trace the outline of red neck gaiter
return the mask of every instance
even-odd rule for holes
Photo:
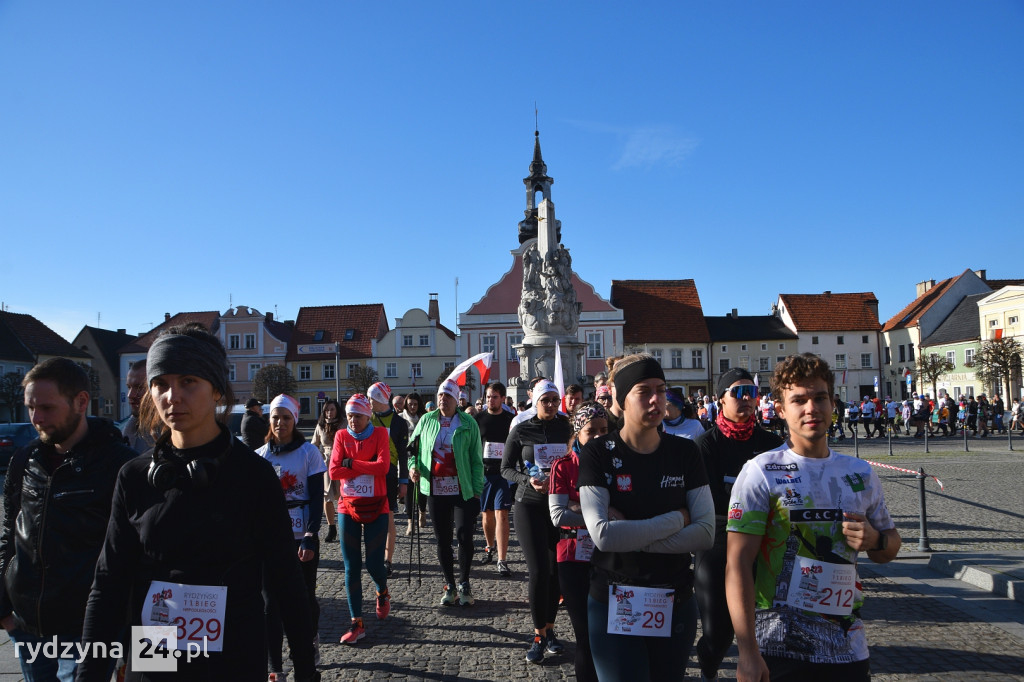
[[[719,429],[727,438],[740,441],[745,441],[751,438],[756,422],[756,414],[751,417],[746,423],[738,423],[727,419],[721,410],[716,417],[716,424]]]

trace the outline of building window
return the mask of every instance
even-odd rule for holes
[[[347,363],[347,373],[346,375],[349,380],[355,378],[357,371],[359,367],[359,363]]]
[[[302,397],[299,399],[300,407],[300,414],[310,414],[311,410],[311,401],[309,397]]]
[[[770,370],[770,357],[759,357],[759,372],[766,372]]]
[[[654,349],[650,351],[653,358],[657,361],[659,365],[662,365],[663,350],[659,349]]]
[[[785,343],[780,343],[779,346],[779,350],[785,350]]]
[[[104,402],[104,415],[113,415],[113,401],[107,398]]]
[[[603,358],[603,336],[602,332],[587,332],[586,336],[587,342],[587,358]]]
[[[299,381],[307,381],[311,380],[311,365],[301,365],[298,367],[299,373]]]
[[[412,378],[422,378],[422,370],[421,363],[410,363],[410,374]]]
[[[965,365],[972,366],[974,361],[973,359],[974,357],[975,349],[969,348],[965,350]]]
[[[490,353],[494,356],[496,356],[497,339],[497,335],[481,335],[480,339],[481,345],[481,352]]]
[[[1008,319],[1008,325],[1013,325],[1017,324],[1018,320],[1018,316],[1010,316]]]
[[[250,363],[248,366],[248,381],[253,381],[256,373],[258,372],[262,365],[258,363]]]
[[[727,345],[722,345],[721,348],[721,352],[724,353],[728,352],[727,349],[728,348]]]
[[[727,372],[730,368],[730,360],[727,358],[720,358],[719,363],[719,372],[723,373]]]
[[[233,334],[228,336],[229,345],[228,346],[230,350],[236,350],[240,348],[240,336],[237,334]]]
[[[899,356],[899,362],[906,362],[906,351],[905,346],[902,344],[898,346]]]
[[[955,351],[946,351],[946,360],[952,364],[955,369],[956,363],[956,355]]]
[[[703,353],[702,349],[691,350],[691,368],[696,369],[703,369]]]
[[[748,347],[747,348],[747,344],[741,344],[741,351],[747,351]]]
[[[403,347],[411,347],[413,344],[413,335],[402,335],[402,343]]]
[[[681,369],[683,365],[682,364],[682,350],[677,349],[673,349],[671,352],[671,369]]]
[[[837,344],[840,345],[844,345],[845,340],[843,335],[838,335],[837,338]]]
[[[837,354],[835,357],[835,362],[834,369],[846,369],[846,354]]]
[[[245,349],[256,349],[256,334],[245,334]]]
[[[331,380],[335,379],[335,363],[324,363],[322,366],[322,379],[327,380]]]
[[[872,353],[861,353],[861,368],[872,368]]]
[[[325,336],[325,330],[319,329],[315,331],[312,340],[317,343],[322,342]]]
[[[786,358],[784,357],[786,356],[777,356],[776,359],[776,364],[784,362]]]
[[[892,360],[891,347],[886,346],[884,350],[885,354],[885,364],[891,364]]]
[[[914,357],[914,344],[910,343],[909,345],[908,343],[908,355],[910,362],[915,362]]]
[[[750,370],[749,363],[749,356],[741,356],[739,359],[739,367],[743,369]]]
[[[508,338],[509,340],[509,348],[508,357],[510,361],[519,362],[518,352],[515,350],[514,346],[522,343],[523,338],[523,334],[510,334]]]
[[[865,344],[869,343],[869,336],[867,335],[862,335],[862,343]]]
[[[429,346],[430,342],[429,335],[427,334],[419,335],[419,346]]]
[[[386,362],[385,365],[385,378],[397,378],[397,362]]]
[[[812,336],[812,345],[817,345],[819,342],[819,337],[817,336]]]
[[[444,367],[443,372],[447,375],[454,371],[456,364],[457,363],[449,361],[444,363]]]
[[[767,344],[761,344],[761,349],[762,351],[766,351],[767,349]]]
[[[229,381],[233,382],[236,381],[236,373],[235,364],[231,363],[228,367]]]
[[[998,322],[996,319],[993,319],[989,321],[989,326],[993,328],[997,326]]]

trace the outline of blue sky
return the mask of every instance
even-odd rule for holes
[[[462,312],[509,268],[523,209],[537,102],[544,159],[555,182],[552,195],[577,272],[607,297],[612,279],[694,278],[707,315],[767,314],[777,292],[875,291],[884,320],[913,299],[915,282],[982,268],[997,278],[1024,277],[1024,3],[1005,0],[978,2],[650,2],[633,6],[604,2],[127,2],[49,3],[12,0],[0,4],[0,242],[4,253],[0,297],[10,311],[33,314],[70,340],[84,324],[145,332],[167,312],[227,309],[230,301],[293,319],[301,305],[384,302],[390,322],[438,291],[444,324],[454,325],[456,276]]]

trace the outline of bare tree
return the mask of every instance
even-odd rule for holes
[[[931,397],[938,398],[937,385],[937,381],[941,376],[950,372],[955,368],[954,364],[946,358],[934,353],[926,355],[921,353],[917,361],[917,369],[923,383],[930,383],[932,387]]]
[[[987,386],[1005,388],[1004,396],[1009,396],[1011,379],[1020,375],[1022,356],[1024,349],[1015,338],[1011,337],[982,342],[980,350],[974,355],[975,376]]]
[[[295,378],[287,367],[281,365],[271,364],[263,367],[255,373],[253,384],[253,396],[268,402],[274,397],[281,394],[295,395],[297,384]]]
[[[7,405],[10,413],[9,420],[13,422],[17,415],[18,406],[21,404],[23,396],[22,375],[14,372],[9,372],[0,377],[0,402]]]
[[[344,385],[351,390],[352,393],[357,393],[366,394],[370,386],[378,380],[378,376],[377,371],[367,365],[361,363],[352,367],[347,377],[344,381]]]

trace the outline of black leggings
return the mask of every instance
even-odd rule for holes
[[[564,606],[569,615],[574,630],[576,644],[574,664],[577,682],[597,682],[598,678],[594,665],[590,647],[588,623],[588,608],[587,599],[590,587],[590,570],[591,566],[589,562],[564,561],[557,564],[560,590],[564,600]]]
[[[453,522],[458,543],[459,575],[458,583],[468,583],[473,553],[473,538],[476,518],[480,512],[480,500],[474,497],[464,501],[460,494],[450,496],[429,496],[428,505],[432,521],[442,570],[446,582],[452,589],[456,587],[454,576],[454,555],[452,547],[453,533]]]
[[[264,589],[263,593],[265,609],[265,628],[270,667],[271,672],[281,672],[283,663],[282,648],[284,636],[280,604]],[[310,611],[312,617],[314,637],[318,635],[320,610],[315,592],[316,588],[316,579],[320,556],[319,547],[319,538],[314,537],[316,546],[313,559],[307,562],[299,562],[305,586],[306,585]],[[295,540],[296,554],[299,548],[300,540]]]
[[[694,588],[699,608],[703,633],[696,646],[697,656],[702,673],[706,677],[713,679],[733,640],[734,632],[727,604],[725,586],[725,573],[727,553],[727,544],[726,519],[717,516],[714,546],[709,550],[695,553],[695,561]]]
[[[558,539],[558,530],[552,524],[547,505],[516,502],[514,506],[515,531],[526,561],[528,572],[528,594],[532,619],[535,630],[544,630],[547,624],[555,621],[560,596],[556,557],[556,550]]]
[[[427,496],[419,493],[418,490],[413,490],[419,484],[410,482],[407,486],[406,503],[406,510],[409,516],[410,520],[415,520],[415,515],[413,509],[414,505],[418,505],[418,511],[425,512],[427,508]],[[414,502],[414,496],[416,499]]]

